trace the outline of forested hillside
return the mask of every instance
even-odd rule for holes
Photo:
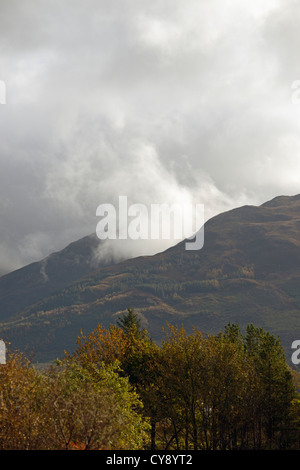
[[[299,294],[300,272],[300,196],[288,197],[281,196],[260,206],[244,206],[218,215],[206,222],[204,229],[204,247],[197,251],[186,251],[184,241],[161,253],[151,256],[143,256],[97,268],[88,264],[96,242],[95,237],[87,238],[50,258],[41,276],[41,265],[26,267],[0,279],[0,336],[14,348],[33,354],[36,362],[47,362],[61,356],[65,350],[72,350],[76,347],[75,341],[81,329],[87,334],[96,328],[99,322],[108,328],[130,306],[141,315],[143,323],[155,340],[160,341],[162,337],[162,328],[168,322],[178,326],[183,325],[189,333],[195,327],[205,332],[216,334],[227,323],[238,323],[243,332],[250,322],[281,338],[288,360],[291,355],[291,345],[300,330],[300,298]]]

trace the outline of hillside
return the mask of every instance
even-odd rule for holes
[[[46,258],[38,262],[33,263],[0,277],[0,297],[1,301],[0,312],[0,321],[6,320],[29,305],[56,292],[90,272],[104,264],[99,264],[94,256],[94,250],[98,249],[101,243],[95,233],[70,244],[61,251],[52,253]]]
[[[99,322],[106,326],[115,322],[118,315],[130,307],[140,314],[144,324],[154,339],[159,340],[166,322],[184,325],[189,332],[195,326],[206,332],[216,333],[229,322],[237,322],[242,328],[251,322],[279,336],[289,356],[292,341],[298,338],[300,330],[300,195],[292,197],[280,196],[260,206],[245,206],[217,215],[205,224],[205,245],[200,251],[185,251],[184,241],[169,249],[153,256],[142,256],[111,265],[93,268],[88,261],[91,241],[90,237],[76,243],[77,249],[76,255],[69,251],[69,265],[63,252],[50,256],[47,265],[47,275],[52,281],[50,286],[42,276],[40,263],[34,264],[0,278],[0,336],[11,343],[11,347],[33,352],[37,361],[48,361],[75,347],[75,340],[81,329],[88,334]],[[93,244],[98,242],[92,236]]]

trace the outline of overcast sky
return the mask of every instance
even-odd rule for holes
[[[290,0],[89,0],[0,0],[0,79],[6,84],[6,104],[0,104],[0,272],[4,273],[39,259],[96,230],[96,208],[101,203],[117,204],[119,195],[128,195],[129,202],[149,204],[187,201],[204,205],[206,219],[222,211],[246,204],[260,204],[280,194],[292,195],[300,193],[300,107],[293,84],[300,79],[299,45],[300,41],[300,1]],[[158,246],[135,244],[132,254],[152,254]]]

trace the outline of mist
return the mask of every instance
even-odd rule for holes
[[[98,206],[105,203],[116,204],[120,195],[126,195],[130,204],[167,204],[187,202],[205,205],[205,220],[226,210],[246,204],[258,205],[281,194],[292,195],[299,193],[300,181],[300,104],[293,99],[293,85],[299,79],[298,56],[300,6],[292,0],[245,1],[242,5],[238,0],[189,1],[99,0],[74,1],[40,0],[1,0],[0,7],[0,78],[6,85],[6,102],[0,105],[0,275],[43,258],[82,237],[96,232]],[[98,254],[115,260],[158,252],[174,244],[174,240],[108,241]]]

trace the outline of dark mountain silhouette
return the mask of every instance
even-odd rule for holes
[[[219,214],[205,223],[205,246],[199,251],[185,251],[185,241],[153,256],[143,256],[100,267],[91,266],[89,257],[98,242],[93,235],[72,244],[64,250],[48,258],[46,271],[42,271],[42,263],[35,263],[0,278],[0,336],[11,343],[11,347],[34,353],[37,361],[49,361],[76,347],[74,342],[82,329],[86,334],[100,323],[106,326],[117,321],[118,316],[129,307],[134,308],[154,339],[160,340],[166,322],[185,326],[188,331],[195,327],[214,333],[223,329],[228,322],[238,323],[243,328],[250,323],[263,328],[280,337],[288,356],[291,355],[291,344],[300,334],[300,196],[280,196],[260,206],[245,206]],[[43,278],[43,274],[48,276],[48,283]]]

